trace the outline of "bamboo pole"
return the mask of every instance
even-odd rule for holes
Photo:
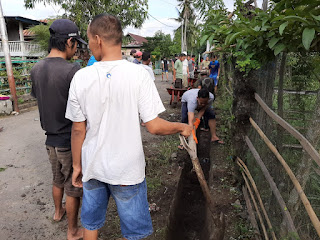
[[[1,39],[4,53],[5,57],[5,61],[8,78],[9,88],[10,86],[10,92],[13,99],[13,101],[14,111],[19,112],[17,97],[16,91],[16,87],[14,78],[13,73],[11,58],[9,49],[7,32],[5,20],[3,14],[1,2],[0,0],[0,21]]]
[[[244,198],[246,202],[247,210],[249,214],[249,218],[252,225],[256,232],[258,239],[261,240],[261,234],[259,230],[258,226],[251,203],[249,197],[247,189],[244,185],[242,188],[242,193],[243,191]]]
[[[241,172],[246,185],[250,194],[250,196],[252,200],[258,216],[258,218],[261,224],[261,227],[263,231],[265,240],[269,240],[269,238],[267,234],[266,228],[263,221],[260,211],[258,207],[258,205],[255,199],[252,191],[246,176],[245,176],[244,172]]]
[[[250,122],[255,129],[259,134],[269,148],[275,155],[283,166],[288,174],[296,189],[302,202],[303,202],[304,206],[319,237],[320,237],[320,222],[311,205],[302,188],[300,184],[292,171],[286,162],[280,154],[275,147],[251,117],[250,118]]]
[[[254,180],[253,179],[251,174],[247,167],[242,160],[238,157],[237,158],[237,162],[239,166],[240,166],[247,176],[254,190],[258,200],[263,213],[267,222],[267,224],[271,233],[272,237],[273,240],[277,240],[277,239],[274,232],[272,225],[268,216],[263,203],[261,197]]]
[[[308,152],[311,157],[317,164],[320,168],[320,156],[319,154],[307,139],[299,132],[278,115],[271,109],[266,104],[256,92],[255,94],[255,98],[256,100],[262,108],[269,116],[286,130],[294,137],[298,140],[306,152]]]
[[[259,165],[265,177],[269,184],[271,189],[277,200],[279,204],[285,221],[287,225],[289,233],[293,233],[297,235],[295,236],[299,236],[295,227],[292,219],[285,202],[282,197],[280,192],[277,187],[276,184],[273,179],[265,165],[256,149],[253,145],[251,141],[248,137],[249,136],[245,136],[245,140],[258,165]]]

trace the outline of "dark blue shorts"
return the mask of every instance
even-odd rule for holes
[[[83,199],[81,211],[81,220],[83,227],[89,230],[96,230],[100,228],[104,225],[109,198],[111,196],[113,197],[116,203],[118,212],[120,219],[121,230],[123,237],[129,240],[135,240],[142,239],[152,234],[153,230],[151,217],[149,211],[149,207],[147,199],[147,188],[145,179],[141,184],[124,186],[120,185],[112,185],[93,179],[83,183]]]
[[[208,126],[208,120],[212,119],[216,119],[214,110],[210,107],[207,107],[206,111],[205,111],[204,115],[203,115],[206,126]],[[188,125],[188,113],[187,104],[186,102],[182,102],[181,111],[181,122],[183,123],[187,123]]]

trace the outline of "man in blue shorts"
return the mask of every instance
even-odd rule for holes
[[[214,55],[211,62],[210,62],[209,66],[210,76],[208,76],[214,80],[215,89],[214,91],[215,93],[217,92],[217,88],[220,72],[220,65],[216,55]]]
[[[181,103],[182,103],[181,108],[181,122],[193,126],[195,121],[200,121],[201,118],[204,117],[205,126],[209,126],[211,135],[211,142],[217,144],[224,144],[224,142],[217,137],[216,132],[216,119],[214,111],[212,105],[214,99],[214,95],[205,88],[200,89],[192,89],[185,92],[182,96]],[[180,144],[179,148],[181,149],[182,147]],[[198,112],[196,115],[196,111]]]
[[[70,86],[66,115],[73,123],[71,140],[73,161],[73,171],[72,182],[75,187],[83,187],[83,197],[81,213],[81,221],[84,228],[84,240],[96,240],[98,236],[98,229],[104,226],[109,199],[111,195],[116,202],[123,239],[136,240],[145,238],[153,232],[147,197],[147,187],[145,177],[145,158],[142,143],[139,116],[145,124],[147,129],[151,134],[164,135],[179,133],[186,137],[192,133],[192,127],[186,124],[169,122],[159,118],[158,114],[165,110],[153,80],[147,70],[140,65],[134,64],[122,59],[121,50],[123,33],[120,21],[114,16],[107,14],[100,14],[93,19],[88,28],[87,33],[89,41],[89,47],[97,61],[94,65],[81,69],[75,74]]]
[[[161,63],[162,65],[162,82],[163,80],[163,75],[165,72],[166,76],[167,80],[166,80],[168,83],[168,59],[167,61],[166,57],[164,57]]]

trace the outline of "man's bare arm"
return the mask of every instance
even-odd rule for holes
[[[177,133],[179,133],[184,136],[187,137],[191,134],[193,128],[186,124],[175,122],[170,122],[165,120],[158,117],[146,123],[145,123],[148,130],[151,134],[160,135],[169,135]]]
[[[82,187],[82,179],[81,181],[82,176],[81,155],[82,146],[86,135],[86,122],[74,122],[72,126],[71,139],[71,146],[73,162],[73,167],[72,184],[76,187]]]

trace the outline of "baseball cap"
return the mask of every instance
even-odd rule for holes
[[[187,52],[185,51],[183,51],[182,54],[185,54],[183,55],[187,56]]]
[[[75,24],[75,23],[68,19],[56,19],[51,25],[49,29],[50,33],[50,35],[59,38],[74,38],[80,42],[84,44],[88,44],[80,37],[80,32],[78,27]]]
[[[180,55],[181,57],[186,56],[185,52],[182,52]]]
[[[135,55],[135,56],[139,57],[142,56],[142,52],[141,51],[137,51]]]

